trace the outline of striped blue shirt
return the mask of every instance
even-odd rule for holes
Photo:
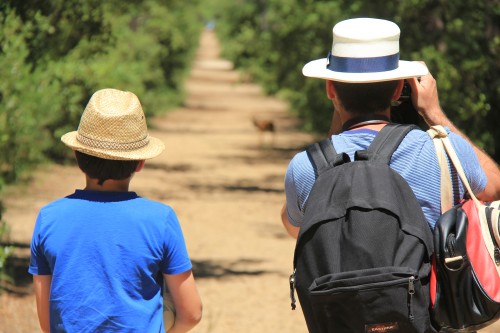
[[[408,134],[394,153],[389,166],[401,175],[408,183],[415,195],[431,228],[433,228],[441,213],[440,204],[440,171],[435,152],[434,144],[426,131],[414,130]],[[288,217],[291,224],[295,226],[301,226],[304,214],[304,207],[316,178],[313,166],[304,150],[293,157],[288,167],[285,179],[285,187]],[[458,155],[472,189],[476,194],[484,190],[487,180],[471,145],[458,135],[451,132],[447,129],[451,141]],[[355,151],[367,149],[378,132],[367,129],[355,129],[331,137],[335,149],[338,153],[346,152],[353,161]],[[452,176],[454,203],[458,203],[464,194],[464,188],[453,168],[449,168]]]

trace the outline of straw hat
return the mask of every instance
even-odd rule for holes
[[[111,89],[102,89],[93,94],[84,111],[77,131],[70,132],[62,136],[61,141],[74,150],[105,159],[116,160],[142,160],[152,158],[160,154],[165,148],[161,141],[148,135],[146,120],[138,97],[134,93]]]
[[[386,20],[367,18],[358,18],[341,21],[333,27],[333,42],[332,49],[326,58],[311,61],[304,66],[302,71],[305,76],[337,81],[355,83],[364,83],[396,80],[426,75],[428,71],[426,66],[422,63],[399,60],[399,46],[400,28],[394,23]]]

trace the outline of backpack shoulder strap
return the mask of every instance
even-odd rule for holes
[[[418,129],[418,127],[414,125],[388,124],[379,132],[367,150],[357,151],[355,155],[355,160],[367,160],[378,161],[387,164],[390,162],[392,155],[406,136],[411,130]]]
[[[338,154],[335,149],[329,137],[325,139],[311,145],[307,149],[307,153],[309,157],[312,162],[318,175],[324,170],[328,168],[336,166],[350,161],[349,156],[344,153]]]

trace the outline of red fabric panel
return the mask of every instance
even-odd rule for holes
[[[437,282],[436,263],[436,257],[432,255],[432,266],[430,278],[430,294],[431,306],[433,307],[435,303],[437,291]]]
[[[468,217],[468,226],[466,246],[468,255],[471,262],[472,266],[481,285],[490,297],[497,302],[500,302],[500,278],[496,269],[495,264],[490,255],[483,240],[479,217],[476,207],[471,199],[464,203],[463,208]]]

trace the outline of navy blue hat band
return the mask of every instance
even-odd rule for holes
[[[330,51],[327,56],[328,61],[327,64],[327,69],[337,72],[354,73],[362,73],[383,72],[397,69],[399,65],[399,53],[391,55],[378,57],[364,58],[355,58],[341,57],[333,56]]]

